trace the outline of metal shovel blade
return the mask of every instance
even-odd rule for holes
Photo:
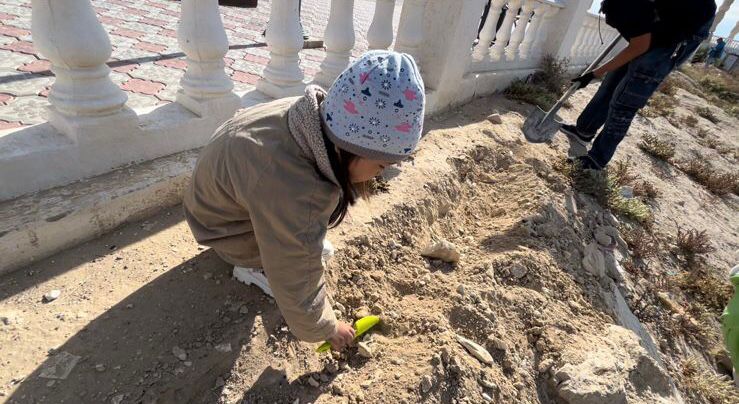
[[[552,140],[554,136],[560,128],[561,122],[557,121],[553,115],[546,119],[547,112],[538,107],[526,118],[522,130],[527,141],[534,143],[544,143]]]

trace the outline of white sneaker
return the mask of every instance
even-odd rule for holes
[[[328,239],[324,239],[323,241],[322,260],[327,261],[335,255],[335,249],[333,245]]]
[[[274,296],[264,272],[260,269],[247,268],[235,266],[233,270],[233,277],[239,281],[248,285],[254,285],[260,288],[267,295],[274,298]]]

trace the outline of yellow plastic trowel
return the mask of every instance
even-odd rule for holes
[[[355,335],[354,339],[355,341],[381,321],[378,316],[370,315],[371,316],[366,316],[360,319],[355,322],[353,327],[355,331]],[[327,341],[320,346],[315,351],[321,353],[331,350],[331,343]]]

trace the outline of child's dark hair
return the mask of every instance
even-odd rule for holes
[[[339,201],[329,220],[329,228],[337,227],[344,219],[350,206],[354,205],[359,197],[366,197],[366,184],[356,184],[352,183],[349,169],[350,165],[358,156],[335,146],[333,142],[324,134],[324,140],[329,160],[333,171],[341,189]]]

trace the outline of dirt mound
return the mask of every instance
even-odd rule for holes
[[[399,173],[389,170],[388,191],[354,208],[348,221],[329,235],[338,249],[326,272],[337,316],[348,321],[370,313],[380,315],[383,323],[364,338],[362,349],[322,355],[292,337],[272,300],[230,278],[230,269],[211,252],[195,245],[178,209],[144,223],[137,223],[3,279],[0,290],[0,344],[0,397],[11,402],[83,402],[360,403],[454,403],[511,402],[632,403],[679,402],[691,384],[682,380],[681,362],[697,353],[708,356],[718,337],[687,330],[710,330],[715,317],[699,317],[686,307],[691,302],[664,285],[681,258],[669,250],[652,252],[623,233],[641,225],[607,212],[596,198],[573,190],[570,177],[556,166],[567,147],[559,137],[552,145],[526,145],[519,129],[528,108],[493,96],[429,121],[430,130],[414,160]],[[702,219],[718,249],[707,262],[716,267],[727,264],[738,244],[730,223],[737,221],[731,194],[718,204],[702,187],[637,151],[637,140],[626,142],[622,150],[634,156],[643,179],[655,183],[662,196],[648,203],[654,217],[650,235],[663,244],[676,220],[683,226]],[[59,356],[79,358],[66,379],[50,380],[41,375]],[[502,124],[486,122],[492,103],[501,112]],[[41,303],[41,295],[56,288],[62,295],[52,303]],[[688,135],[679,138],[677,154],[687,154]],[[720,128],[737,128],[734,121],[722,121]],[[636,134],[647,130],[642,122],[635,123]],[[581,94],[572,103],[580,106],[587,98]],[[704,397],[693,388],[687,397]],[[696,367],[689,375],[706,374]]]

